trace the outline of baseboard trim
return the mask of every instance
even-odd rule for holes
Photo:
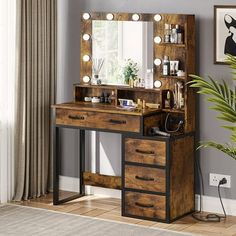
[[[221,205],[218,197],[204,196],[202,196],[202,210],[208,212],[216,213],[221,214],[223,213]],[[86,194],[94,194],[104,196],[106,197],[121,198],[121,190],[111,189],[98,187],[90,186],[86,186],[85,191]],[[79,190],[79,178],[68,177],[64,176],[60,176],[60,189],[67,191],[73,191],[78,192]],[[236,200],[223,198],[222,199],[227,215],[231,215],[236,216]],[[199,209],[200,203],[200,197],[199,195],[195,195],[196,205],[196,209]]]
[[[202,210],[206,212],[210,212],[214,213],[223,214],[223,211],[220,202],[219,198],[218,197],[204,196],[206,195],[202,196]],[[230,199],[222,198],[222,201],[227,215],[229,215],[236,216],[236,200]],[[200,205],[200,195],[195,195],[196,205],[196,209],[199,209]]]
[[[86,184],[85,189],[85,193],[89,195],[98,195],[106,197],[118,198],[121,199],[121,190],[105,188],[92,186],[87,186]],[[60,176],[59,180],[60,182],[60,189],[66,191],[78,192],[79,190],[79,178],[68,177],[64,176]]]

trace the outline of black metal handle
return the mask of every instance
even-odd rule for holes
[[[136,174],[135,178],[139,180],[148,181],[154,181],[154,178],[147,177],[143,176],[144,177],[138,176]]]
[[[78,115],[70,115],[68,116],[70,119],[79,120],[84,120],[85,119],[84,116]]]
[[[138,153],[144,154],[153,155],[156,153],[153,151],[149,151],[137,149],[134,150]]]
[[[148,208],[152,208],[155,206],[152,204],[144,204],[137,202],[135,202],[135,205],[139,207]]]
[[[121,120],[109,119],[109,122],[115,124],[126,124],[126,121],[125,120]]]

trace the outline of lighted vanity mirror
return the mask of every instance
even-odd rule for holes
[[[135,68],[137,77],[145,79],[148,70],[153,69],[153,22],[134,21],[96,20],[92,20],[92,77],[100,80],[100,83],[104,84],[123,85],[127,84],[127,74],[126,76],[128,62]]]

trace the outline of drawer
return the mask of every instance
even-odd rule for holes
[[[152,140],[147,140],[137,139],[127,138],[125,141],[125,161],[132,162],[147,164],[154,164],[158,165],[165,166],[166,162],[166,143],[164,142]]]
[[[125,198],[124,203],[124,210],[125,214],[136,216],[153,218],[165,220],[166,218],[166,197],[164,196],[157,195],[151,194],[137,193],[135,192],[125,191],[124,198]]]
[[[166,181],[165,170],[156,168],[143,167],[139,166],[126,165],[125,168],[125,177],[124,175],[125,181],[125,187],[134,189],[150,191],[158,192],[162,192],[165,193],[166,191]]]
[[[118,131],[139,132],[140,132],[140,117],[138,116],[116,114],[97,112],[83,111],[64,109],[56,109],[56,124],[72,125],[75,126],[90,128],[105,129]]]

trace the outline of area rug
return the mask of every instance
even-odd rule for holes
[[[192,235],[190,234],[180,233],[167,230],[158,229],[141,226],[139,226],[111,221],[97,219],[89,217],[74,215],[66,213],[55,212],[50,210],[39,209],[35,208],[19,206],[11,204],[0,206],[0,236],[10,235],[25,236],[37,236],[41,235],[56,236],[71,236],[75,235],[82,236],[160,236],[169,236]]]

